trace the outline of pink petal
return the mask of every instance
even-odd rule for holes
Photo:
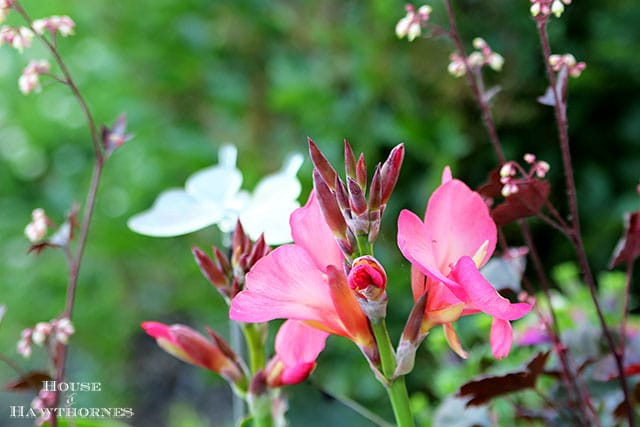
[[[325,221],[320,208],[316,200],[315,192],[311,192],[308,200],[305,206],[297,209],[293,212],[290,218],[290,222],[292,234],[295,244],[308,252],[316,263],[318,269],[324,271],[327,265],[343,266],[344,257],[337,243],[331,230]]]
[[[342,270],[330,265],[327,271],[330,293],[335,309],[336,314],[339,318],[348,334],[347,336],[361,347],[370,348],[374,348],[374,340],[369,327],[369,321],[360,306],[353,291],[349,287],[347,280]]]
[[[310,327],[299,321],[288,320],[281,327],[276,337],[275,344],[276,354],[279,359],[284,365],[280,380],[281,384],[295,384],[300,382],[307,378],[315,366],[315,362],[319,354],[324,348],[326,340],[329,334],[321,330]]]
[[[315,321],[329,332],[349,336],[337,315],[330,293],[325,274],[319,270],[315,261],[305,250],[295,245],[286,245],[278,248],[257,262],[246,277],[245,289],[233,298],[230,310],[230,318],[237,321],[248,322],[263,322],[279,318]]]
[[[464,301],[473,307],[486,313],[495,318],[506,320],[513,320],[521,318],[531,310],[531,306],[526,303],[512,303],[504,297],[500,296],[493,286],[486,280],[478,270],[473,260],[470,257],[466,256],[460,259],[456,265],[450,277],[461,285],[467,297]]]
[[[141,325],[147,334],[156,339],[160,339],[161,338],[169,341],[173,341],[173,337],[171,335],[169,331],[169,326],[159,322],[151,321],[144,321]]]
[[[441,184],[445,184],[452,180],[452,174],[451,170],[449,166],[446,166],[443,171],[443,172],[441,180]]]
[[[494,318],[492,323],[490,335],[490,343],[493,355],[497,360],[505,357],[509,354],[513,337],[512,328],[509,322],[510,321]]]
[[[447,323],[442,325],[444,329],[445,337],[451,349],[458,354],[461,358],[465,359],[468,357],[468,353],[463,349],[461,345],[458,337],[451,323]]]
[[[412,212],[404,209],[400,214],[398,220],[398,230],[397,243],[402,254],[415,266],[424,274],[438,281],[444,282],[454,287],[458,285],[449,279],[442,273],[436,260],[435,247],[435,243],[432,239],[429,230],[419,217]]]
[[[432,261],[444,275],[448,275],[452,265],[458,261],[462,256],[473,256],[486,240],[488,243],[487,254],[481,262],[481,266],[488,260],[495,249],[497,234],[496,226],[489,213],[488,208],[479,194],[473,191],[461,181],[453,179],[440,186],[432,195],[428,203],[424,222],[428,228],[427,236],[432,247],[433,259]]]

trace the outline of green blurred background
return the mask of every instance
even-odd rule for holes
[[[465,82],[445,73],[451,46],[444,38],[410,42],[395,39],[394,26],[405,13],[401,1],[279,1],[141,0],[130,2],[63,0],[52,2],[29,0],[23,6],[35,18],[56,14],[70,15],[77,24],[76,35],[59,41],[60,50],[98,121],[110,124],[123,111],[135,136],[107,162],[80,279],[68,369],[71,380],[102,382],[103,393],[81,397],[93,406],[132,407],[136,413],[133,425],[229,425],[230,394],[223,381],[168,357],[138,327],[143,320],[185,323],[202,331],[207,324],[228,337],[227,313],[222,299],[202,277],[189,252],[193,244],[204,248],[222,243],[220,233],[213,227],[185,237],[157,239],[137,235],[126,228],[126,218],[149,207],[160,190],[182,185],[189,174],[216,162],[219,144],[230,141],[239,147],[238,163],[248,190],[264,175],[277,169],[288,152],[306,152],[306,137],[310,135],[335,165],[340,163],[343,137],[366,155],[371,168],[398,142],[405,142],[406,158],[399,184],[386,213],[377,253],[389,272],[391,337],[396,340],[410,307],[409,268],[395,246],[395,220],[401,207],[421,212],[445,165],[475,188],[497,164]],[[28,59],[47,56],[36,43],[22,55],[4,45],[0,50],[0,301],[9,307],[0,330],[0,351],[16,360],[15,345],[22,329],[56,317],[64,307],[67,274],[62,253],[54,251],[29,256],[23,231],[33,209],[42,206],[53,219],[61,220],[74,202],[83,203],[91,171],[92,151],[83,117],[68,89],[56,84],[46,85],[41,93],[22,96],[16,82]],[[631,0],[604,1],[583,0],[570,6],[561,20],[552,20],[550,31],[554,53],[570,52],[589,65],[581,78],[570,82],[569,118],[585,241],[596,271],[604,270],[620,232],[622,212],[639,209],[635,189],[640,176],[640,58],[636,53],[640,40],[640,4]],[[552,110],[534,101],[546,88],[534,24],[528,13],[529,1],[455,1],[462,33],[471,51],[470,40],[479,35],[507,59],[502,73],[486,72],[487,81],[503,88],[494,101],[494,115],[509,158],[519,159],[528,151],[551,163],[552,198],[564,212],[562,181]],[[294,389],[293,425],[372,425],[320,392],[317,387],[358,401],[390,420],[392,415],[381,386],[376,383],[354,345],[332,337],[312,378],[314,384]],[[447,350],[440,330],[429,336],[408,385],[435,406],[488,360],[488,323],[481,320],[483,331],[470,331],[465,344],[475,354],[466,366]],[[565,241],[534,220],[534,229],[548,267],[573,258]],[[5,425],[8,405],[28,404],[32,396],[0,393],[0,424]],[[307,159],[300,173],[304,201],[311,185],[311,165]],[[43,366],[38,349],[31,360],[19,361],[24,368]],[[433,22],[445,23],[442,5],[434,2]],[[460,368],[444,378],[435,373],[441,364]],[[15,373],[1,365],[0,384],[15,378]],[[319,413],[301,424],[306,414],[300,408]],[[430,416],[419,398],[414,403]],[[7,23],[20,22],[15,15]]]

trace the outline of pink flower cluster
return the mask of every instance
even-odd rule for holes
[[[525,184],[531,181],[534,176],[538,178],[544,178],[550,169],[550,165],[545,161],[538,161],[535,155],[527,152],[524,156],[525,162],[531,166],[528,172],[523,169],[519,164],[513,161],[506,162],[500,169],[500,181],[503,186],[501,193],[505,197],[518,192],[519,190],[519,185]],[[520,177],[516,177],[519,172]]]
[[[20,340],[17,345],[17,352],[26,358],[30,357],[32,353],[32,343],[42,347],[46,344],[52,346],[58,343],[67,345],[70,336],[76,332],[69,318],[52,319],[50,322],[39,322],[33,328],[29,328],[22,331]]]
[[[64,37],[72,35],[76,23],[68,16],[59,16],[55,15],[50,17],[34,20],[32,26],[33,30],[39,35],[43,35],[48,30],[52,37],[58,33]]]
[[[31,60],[27,66],[23,70],[18,82],[20,90],[25,95],[30,93],[35,90],[37,93],[41,88],[39,79],[40,75],[47,74],[50,70],[50,63],[46,60]]]
[[[407,13],[397,24],[395,30],[397,37],[400,38],[407,37],[408,41],[412,41],[421,35],[422,28],[429,19],[432,9],[430,6],[426,5],[421,6],[416,12],[414,5],[409,4],[404,7]]]
[[[570,76],[575,78],[579,77],[586,67],[586,63],[581,61],[577,62],[575,58],[572,54],[567,54],[561,55],[557,54],[549,55],[548,62],[554,71],[559,72],[565,66]]]
[[[448,72],[455,77],[460,77],[466,74],[468,68],[475,69],[479,69],[487,65],[495,71],[500,71],[504,63],[504,58],[499,54],[493,51],[484,39],[478,37],[473,40],[473,45],[476,50],[465,58],[457,53],[452,53],[450,56],[450,63],[448,67]]]
[[[531,4],[530,11],[533,17],[538,17],[545,18],[552,14],[559,18],[565,10],[565,5],[571,4],[572,0],[531,0]]]
[[[10,45],[22,53],[24,49],[30,47],[34,35],[32,31],[28,28],[23,26],[16,28],[8,26],[4,26],[0,28],[0,46],[5,43]]]
[[[9,10],[12,5],[13,0],[0,0],[0,23],[4,22],[9,12]]]

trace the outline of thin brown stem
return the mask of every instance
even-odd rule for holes
[[[624,395],[624,405],[630,427],[635,427],[634,415],[621,356],[606,323],[597,293],[597,286],[588,261],[582,240],[578,211],[576,188],[571,158],[566,111],[566,101],[560,97],[556,88],[556,77],[548,60],[551,54],[550,45],[546,28],[547,18],[536,19],[537,28],[543,52],[543,58],[548,78],[554,98],[554,110],[557,126],[564,171],[571,226],[569,237],[575,249],[578,260],[584,279],[588,286],[593,304],[597,314],[602,333],[615,360],[619,375],[620,384]]]
[[[447,15],[450,28],[449,35],[454,44],[458,54],[463,59],[466,71],[465,76],[480,109],[483,122],[487,130],[490,140],[498,159],[499,164],[505,164],[505,157],[500,142],[486,97],[481,87],[481,76],[477,80],[474,76],[472,69],[468,62],[463,43],[460,37],[451,2],[451,0],[445,0],[445,4],[447,11]]]
[[[623,306],[622,316],[620,328],[619,351],[623,366],[624,366],[625,351],[626,343],[626,334],[627,332],[626,327],[628,319],[628,315],[632,282],[633,273],[634,269],[634,264],[633,260],[627,261],[626,278]]]
[[[62,316],[71,319],[73,311],[80,269],[93,214],[105,158],[97,126],[89,107],[74,81],[67,66],[57,50],[55,35],[52,42],[42,35],[37,33],[33,28],[33,21],[17,0],[11,5],[25,20],[39,39],[48,49],[58,65],[64,77],[61,81],[68,86],[79,104],[89,128],[92,143],[94,151],[95,161],[90,185],[87,196],[78,239],[74,254],[69,257],[69,275],[66,302]],[[64,382],[67,351],[67,346],[58,342],[55,349],[53,359],[56,372],[55,377],[57,382]],[[57,427],[57,419],[56,414],[52,413],[51,426]],[[53,407],[57,407],[60,396],[56,391]]]

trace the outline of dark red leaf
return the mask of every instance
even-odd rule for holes
[[[467,401],[467,406],[474,405],[481,405],[497,397],[535,387],[537,377],[542,373],[550,352],[539,352],[526,366],[526,370],[507,374],[500,376],[493,376],[469,382],[463,385],[458,392],[458,396],[462,397],[467,396],[471,396],[471,400]]]
[[[26,373],[17,379],[6,384],[5,383],[4,389],[8,391],[27,391],[31,390],[37,393],[42,389],[44,381],[52,381],[53,379],[50,375],[45,372],[39,371],[32,371]]]
[[[618,243],[615,249],[610,263],[608,268],[613,268],[621,263],[632,264],[636,258],[640,256],[640,211],[625,215],[625,233]]]
[[[503,185],[500,181],[500,167],[490,171],[488,177],[488,181],[476,190],[478,193],[487,198],[495,199],[496,198],[501,197],[501,192]]]
[[[505,225],[518,219],[536,215],[540,212],[548,198],[550,189],[548,182],[535,180],[528,183],[518,185],[518,192],[507,197],[504,202],[499,205],[491,211],[491,215],[498,226]]]

